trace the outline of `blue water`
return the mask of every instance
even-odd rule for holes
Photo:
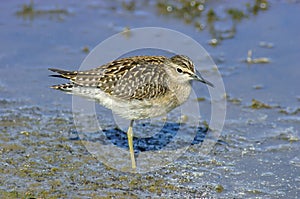
[[[34,173],[42,173],[45,168],[57,167],[61,173],[54,173],[55,178],[67,183],[54,188],[48,195],[56,195],[55,191],[64,193],[66,197],[79,196],[90,197],[94,194],[104,196],[125,194],[126,190],[133,196],[166,196],[180,197],[186,194],[191,197],[198,196],[205,192],[208,196],[220,198],[294,198],[299,197],[299,175],[300,171],[299,142],[299,112],[300,98],[299,81],[300,73],[298,62],[300,47],[299,27],[300,3],[288,1],[269,1],[269,9],[259,11],[256,15],[247,11],[246,2],[234,1],[206,2],[207,9],[212,8],[221,19],[214,24],[215,31],[211,30],[205,20],[205,14],[194,19],[191,23],[187,23],[175,14],[162,14],[157,7],[157,1],[106,1],[102,2],[92,1],[34,1],[34,9],[41,12],[32,16],[16,14],[24,4],[29,5],[29,1],[8,1],[1,4],[0,22],[0,124],[2,156],[1,167],[7,169],[0,173],[0,186],[2,190],[9,192],[13,190],[22,194],[33,189],[27,183],[32,182],[40,183],[34,190],[41,195],[43,191],[48,190],[53,177],[45,176],[39,181],[38,177],[28,174],[22,175],[18,172],[28,163],[20,151],[6,150],[9,143],[25,147],[24,153],[34,157],[30,162],[37,162],[32,167]],[[102,41],[128,27],[131,28],[154,26],[173,29],[188,35],[201,44],[212,57],[218,66],[223,78],[228,99],[237,99],[241,101],[237,104],[228,102],[225,126],[219,141],[211,153],[205,158],[197,156],[197,143],[172,165],[161,170],[136,177],[130,174],[109,169],[95,159],[83,159],[90,156],[84,147],[70,138],[69,131],[72,131],[72,96],[48,88],[51,86],[65,81],[48,77],[51,73],[46,68],[53,67],[75,71],[87,55],[82,48],[87,47],[91,50]],[[55,162],[44,162],[42,149],[43,143],[50,151],[46,154],[50,157],[55,156],[55,149],[64,143],[64,137],[66,146],[70,146],[74,151],[67,161],[71,164],[78,166],[76,171],[70,170]],[[271,62],[263,64],[245,64],[248,50],[253,50],[253,58],[267,57]],[[233,21],[225,10],[233,7],[248,13],[248,17]],[[221,32],[231,31],[234,26],[233,37],[224,39],[215,47],[208,42]],[[206,100],[199,103],[206,121],[210,109],[209,94],[206,90],[201,94]],[[255,110],[250,107],[252,98],[272,106],[272,108]],[[81,174],[83,177],[70,186],[70,178]],[[195,22],[206,24],[204,30],[197,29]],[[219,194],[215,189],[216,185],[221,185],[225,189]],[[158,189],[163,184],[171,184],[173,188]],[[123,189],[114,185],[116,179],[122,182]],[[129,182],[142,179],[141,185],[133,185]],[[52,13],[48,11],[62,9],[64,13]],[[89,169],[85,170],[85,164],[76,165],[76,162],[85,162]],[[271,47],[260,46],[261,42],[269,43]],[[10,158],[15,159],[16,163],[8,162]],[[83,179],[88,179],[90,183],[84,184]],[[37,146],[35,139],[42,142]],[[74,191],[74,185],[81,188]],[[135,2],[132,10],[130,2]],[[66,154],[61,151],[61,159]],[[154,53],[146,50],[142,53]],[[29,131],[29,137],[23,136]],[[262,89],[255,89],[257,85]],[[156,187],[153,191],[150,186]]]

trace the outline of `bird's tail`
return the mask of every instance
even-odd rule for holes
[[[53,72],[58,73],[58,76],[57,74],[55,75],[50,75],[51,77],[55,77],[68,79],[73,80],[75,79],[78,73],[77,71],[69,71],[58,69],[53,68],[49,68],[49,70]]]

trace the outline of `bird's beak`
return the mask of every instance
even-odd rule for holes
[[[206,80],[200,75],[194,75],[193,78],[194,80],[199,81],[212,87],[214,87],[214,85],[210,82]]]

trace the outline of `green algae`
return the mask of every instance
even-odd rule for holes
[[[259,101],[255,99],[252,99],[252,102],[250,106],[252,109],[270,109],[273,107],[265,103]]]
[[[156,4],[156,8],[160,14],[177,18],[183,21],[187,24],[192,24],[196,29],[201,31],[208,28],[211,38],[209,44],[213,46],[217,46],[221,44],[221,40],[230,39],[234,37],[236,33],[236,26],[244,19],[256,15],[261,11],[265,11],[269,8],[269,4],[267,0],[257,0],[253,3],[249,3],[245,4],[243,9],[232,7],[225,9],[226,17],[220,17],[222,14],[216,12],[216,8],[212,6],[206,1],[198,0],[189,1],[185,0],[174,1],[168,0],[158,0]],[[225,30],[219,29],[217,23],[221,23],[228,24],[232,24]]]
[[[239,21],[248,16],[242,11],[238,9],[231,8],[227,10],[227,13],[231,16],[233,20],[237,20]]]
[[[29,19],[32,20],[37,17],[48,15],[65,16],[70,14],[68,10],[60,8],[50,9],[39,9],[35,7],[34,1],[31,1],[27,4],[23,4],[22,8],[14,14],[16,14],[16,16],[21,17],[25,19]]]

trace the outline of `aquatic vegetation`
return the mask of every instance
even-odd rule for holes
[[[269,5],[267,0],[256,0],[254,4],[246,3],[244,9],[231,7],[231,8],[224,8],[225,15],[216,11],[215,4],[209,2],[204,0],[195,0],[191,1],[185,0],[178,0],[174,1],[168,0],[158,0],[156,4],[157,9],[160,14],[177,18],[184,21],[185,23],[194,25],[197,30],[201,31],[207,28],[213,38],[209,41],[209,45],[216,46],[220,44],[222,40],[227,39],[233,38],[236,33],[236,27],[237,23],[242,21],[244,18],[248,18],[252,15],[257,15],[260,11],[264,11],[268,9]],[[225,30],[218,27],[217,23],[226,23],[228,27]]]
[[[246,5],[247,7],[249,12],[253,13],[255,15],[261,10],[263,11],[268,9],[269,7],[269,5],[268,0],[256,0],[253,6],[251,6],[248,2]]]
[[[273,107],[269,105],[259,101],[255,99],[252,99],[252,103],[250,107],[253,109],[269,109]]]
[[[227,97],[227,101],[233,103],[231,104],[240,105],[242,103],[242,99],[229,96],[228,94]]]
[[[16,15],[25,19],[29,19],[32,20],[36,17],[46,15],[56,15],[60,17],[62,15],[68,15],[70,14],[68,10],[62,8],[58,8],[52,9],[51,8],[47,9],[37,9],[33,1],[29,1],[31,2],[27,4],[23,4],[23,5],[21,9],[15,13]]]
[[[82,49],[82,52],[87,53],[91,52],[90,51],[89,47],[88,46],[84,46]]]
[[[233,20],[241,20],[246,17],[246,14],[242,11],[237,9],[231,8],[227,10],[227,13],[231,16]]]

